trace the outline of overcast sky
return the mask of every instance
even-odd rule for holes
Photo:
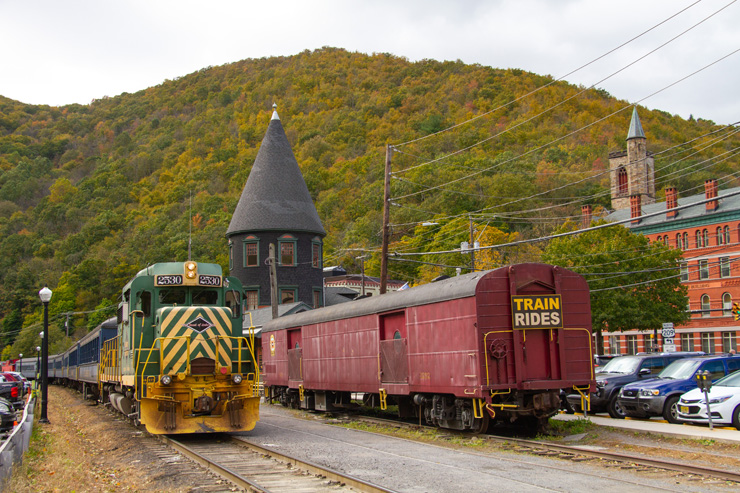
[[[522,69],[559,78],[611,50],[695,3],[689,9],[605,58],[565,78],[568,82],[607,89],[614,97],[687,118],[691,115],[724,124],[740,121],[740,51],[655,96],[650,95],[740,48],[740,5],[731,0],[498,0],[290,1],[254,2],[247,0],[120,0],[116,1],[0,0],[0,95],[31,104],[62,105],[72,103],[88,104],[92,99],[141,90],[212,65],[220,65],[245,59],[294,54],[328,45],[362,53],[387,52],[410,59],[460,60],[493,67]],[[672,42],[668,41],[727,5],[728,7]],[[620,73],[600,83],[613,72],[624,68]],[[630,66],[626,67],[653,50],[658,50]]]

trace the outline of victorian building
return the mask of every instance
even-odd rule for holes
[[[323,239],[326,234],[293,153],[276,110],[275,109],[226,234],[229,246],[229,262],[231,274],[241,280],[246,290],[246,310],[271,305],[270,279],[268,258],[270,245],[274,245],[277,262],[277,281],[278,303],[285,304],[301,302],[313,308],[324,306],[323,291]]]
[[[671,341],[657,341],[659,348],[712,353],[725,352],[737,348],[738,324],[731,311],[733,303],[740,301],[740,188],[725,189],[720,195],[717,180],[706,180],[704,193],[680,198],[675,187],[665,188],[665,202],[655,202],[654,168],[652,155],[647,151],[647,141],[635,108],[627,138],[627,151],[610,153],[611,187],[612,206],[616,210],[606,217],[611,221],[628,220],[626,227],[649,238],[682,250],[681,279],[688,289],[688,308],[692,319],[683,326],[675,327],[676,337]],[[650,333],[632,332],[608,334],[604,342],[605,353],[632,354],[653,349],[655,344]],[[583,215],[590,215],[590,208],[585,206]]]

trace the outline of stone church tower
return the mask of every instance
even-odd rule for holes
[[[634,108],[627,138],[627,151],[610,152],[609,158],[611,181],[611,199],[612,209],[617,210],[628,208],[634,203],[642,205],[655,203],[654,159],[651,153],[647,152],[646,145],[647,141],[636,108]],[[636,198],[631,200],[631,196]]]
[[[226,234],[229,245],[230,274],[240,279],[247,293],[246,308],[250,310],[262,306],[270,306],[270,289],[268,257],[270,244],[274,244],[277,263],[278,303],[283,304],[302,301],[313,307],[323,306],[323,239],[326,234],[310,195],[277,113],[275,109]]]

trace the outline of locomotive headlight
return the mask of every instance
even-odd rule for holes
[[[238,385],[239,384],[242,382],[243,378],[241,374],[234,374],[233,373],[232,378],[233,383]]]
[[[160,381],[161,384],[166,386],[170,385],[172,381],[172,377],[169,375],[162,375]]]
[[[186,268],[186,277],[189,279],[194,279],[196,275],[197,265],[195,262],[187,262],[185,266]]]

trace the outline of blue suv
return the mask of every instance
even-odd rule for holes
[[[698,371],[708,371],[713,381],[740,369],[740,357],[724,356],[715,356],[693,357],[675,361],[661,371],[657,378],[646,381],[635,382],[624,386],[619,393],[617,401],[626,416],[643,418],[662,415],[664,419],[671,423],[679,423],[677,412],[677,402],[682,394],[697,387],[696,376]]]

